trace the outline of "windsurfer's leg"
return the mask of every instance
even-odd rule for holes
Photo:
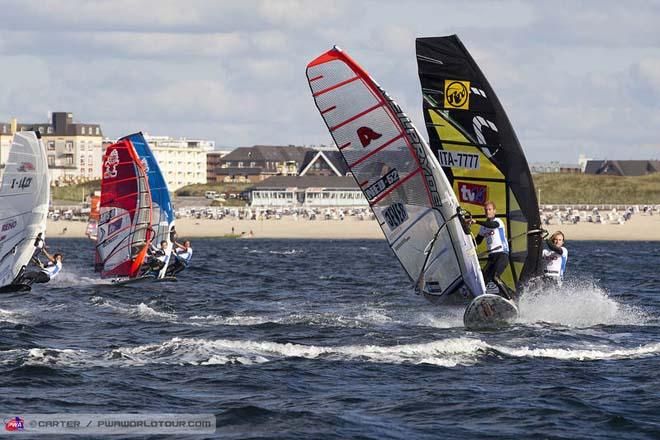
[[[514,296],[514,292],[503,282],[500,277],[506,268],[508,264],[508,255],[505,253],[497,253],[494,266],[495,266],[495,269],[493,277],[493,281],[498,288],[500,295],[510,300],[512,300]]]

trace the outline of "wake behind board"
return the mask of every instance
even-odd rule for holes
[[[172,276],[165,276],[165,277],[154,279],[154,282],[176,282],[178,281],[176,277]]]
[[[153,281],[156,279],[151,274],[146,276],[137,277],[131,278],[120,278],[112,280],[112,286],[123,286],[143,283],[149,281]]]
[[[490,294],[483,294],[473,299],[466,309],[463,318],[464,326],[468,329],[474,330],[499,328],[508,325],[518,317],[518,309],[513,302],[506,299],[498,295]]]
[[[12,284],[1,287],[0,288],[0,293],[5,293],[26,292],[31,291],[31,286],[24,284]]]
[[[112,286],[123,286],[135,284],[139,284],[149,282],[177,282],[177,277],[170,277],[156,278],[152,275],[146,275],[140,277],[116,279],[112,280]]]

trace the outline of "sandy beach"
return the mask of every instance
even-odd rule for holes
[[[229,236],[233,233],[250,239],[250,230],[252,238],[291,238],[314,239],[382,239],[383,235],[377,223],[373,221],[348,218],[344,220],[295,220],[285,217],[279,220],[236,220],[232,219],[214,220],[186,218],[177,219],[177,230],[180,237],[218,237]],[[660,215],[652,216],[637,214],[624,224],[598,224],[582,222],[577,224],[555,224],[545,225],[546,229],[552,232],[558,229],[565,233],[567,240],[605,240],[628,241],[660,241]],[[50,237],[84,237],[86,222],[61,221],[49,221],[47,232]]]

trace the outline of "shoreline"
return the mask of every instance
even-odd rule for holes
[[[234,238],[257,239],[261,238],[290,239],[384,239],[383,233],[375,220],[359,220],[349,217],[344,220],[309,220],[303,219],[295,220],[285,217],[278,220],[248,220],[226,219],[218,220],[182,218],[176,220],[176,228],[180,239],[189,238]],[[560,224],[552,223],[543,227],[551,233],[556,230],[564,232],[567,241],[601,240],[612,241],[660,241],[660,215],[647,215],[637,214],[623,224],[599,224],[583,222],[575,224]],[[51,238],[85,238],[86,222],[82,221],[49,220],[47,226],[47,236]]]

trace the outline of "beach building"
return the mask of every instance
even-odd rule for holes
[[[207,184],[214,184],[218,183],[217,176],[215,172],[216,168],[220,167],[220,159],[222,158],[231,152],[231,150],[216,150],[208,153],[207,156]]]
[[[306,175],[308,176],[274,176],[257,183],[249,189],[251,207],[274,208],[329,208],[343,207],[347,208],[368,207],[368,203],[352,176]]]
[[[217,165],[212,172],[212,179],[218,182],[232,183],[259,182],[276,175],[293,176],[298,175],[300,168],[304,161],[307,153],[314,150],[310,148],[290,145],[286,146],[275,146],[257,145],[250,147],[239,147],[222,157],[217,159]]]
[[[6,162],[9,148],[15,132],[20,131],[37,131],[41,134],[43,143],[46,148],[50,178],[53,185],[63,185],[82,182],[101,178],[102,136],[102,131],[99,123],[73,122],[73,114],[68,112],[53,112],[50,116],[50,121],[31,123],[20,123],[15,119],[10,122],[0,122],[0,168]]]
[[[540,173],[581,173],[583,168],[578,164],[571,164],[561,163],[557,161],[551,161],[549,162],[538,162],[530,163],[529,165],[531,173],[535,174]]]
[[[333,150],[315,150],[311,149],[305,153],[296,175],[282,176],[274,176],[257,183],[249,189],[251,206],[276,208],[280,207],[301,208],[347,208],[368,207],[368,203],[362,192],[349,172],[348,168],[339,151]]]
[[[653,173],[660,172],[660,160],[589,160],[586,165],[584,173],[587,174],[610,175],[617,176],[641,176]]]
[[[215,141],[198,139],[176,138],[165,136],[156,136],[143,133],[158,163],[170,191],[175,191],[182,187],[193,184],[207,184],[207,155],[215,149]],[[117,141],[113,139],[104,139],[104,147]]]

